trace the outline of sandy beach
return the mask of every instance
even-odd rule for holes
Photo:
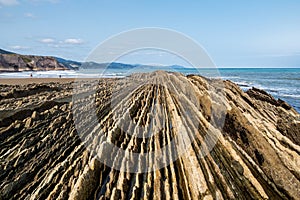
[[[0,84],[13,85],[20,85],[35,84],[46,83],[55,82],[62,83],[73,82],[74,80],[74,78],[7,78],[3,79],[0,79]]]
[[[102,80],[115,79],[113,78],[73,78],[3,78],[1,79],[0,77],[0,85],[21,85],[36,84],[55,83],[71,83],[75,81],[87,81]]]

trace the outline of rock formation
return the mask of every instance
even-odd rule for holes
[[[83,89],[76,92],[79,97],[72,101],[73,90],[75,86],[71,83],[32,84],[23,86],[1,85],[0,101],[0,199],[273,199],[300,199],[300,115],[289,105],[255,88],[245,93],[235,84],[229,81],[212,80],[194,75],[185,76],[175,73],[155,72],[149,75],[140,75],[139,78],[151,78],[158,81],[137,87],[130,95],[121,92],[123,88],[131,88],[132,84],[124,79],[102,79],[98,81],[79,81],[75,84]],[[105,135],[111,143],[125,150],[138,153],[155,151],[170,143],[171,139],[182,134],[179,124],[183,125],[187,136],[194,135],[191,145],[183,155],[170,164],[159,169],[146,172],[132,173],[125,170],[118,170],[102,163],[92,151],[88,151],[89,147],[76,128],[75,119],[79,117],[82,124],[89,122],[88,118],[82,117],[94,106],[89,104],[89,99],[94,100],[97,119],[88,127],[100,124],[97,128],[84,130],[84,137],[93,136],[92,145],[103,140]],[[122,158],[103,148],[99,153],[106,153],[115,164],[125,162]],[[219,136],[215,141],[204,142],[207,133]],[[208,152],[203,151],[203,147],[208,147],[210,142],[216,142]],[[138,137],[138,133],[144,135],[148,133],[155,133],[151,137],[145,138]],[[126,112],[130,118],[129,122],[122,125],[122,121],[126,120]],[[141,165],[137,159],[133,164],[138,169]],[[158,119],[165,119],[163,127],[157,120]],[[177,150],[173,149],[169,156],[176,154]],[[130,135],[121,130],[132,130]],[[94,92],[89,92],[88,88],[92,88]],[[136,128],[140,125],[143,129]]]
[[[17,54],[10,52],[5,51],[0,49],[0,72],[7,72],[28,71],[36,71],[57,70],[62,70],[77,69],[80,64],[80,63],[72,61],[64,60],[64,59],[47,56],[43,56],[23,55]]]

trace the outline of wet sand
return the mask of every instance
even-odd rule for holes
[[[35,83],[36,84],[44,83],[57,82],[61,83],[72,82],[76,79],[72,78],[14,78],[10,79],[6,78],[4,79],[0,79],[0,84],[11,85],[23,85]]]

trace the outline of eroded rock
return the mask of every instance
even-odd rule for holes
[[[158,81],[138,88],[128,95],[118,92],[133,85],[125,79],[118,81],[111,79],[100,80],[95,89],[96,94],[86,92],[86,88],[93,86],[93,84],[82,80],[82,91],[77,92],[83,96],[74,103],[69,100],[74,91],[71,83],[50,83],[46,86],[33,84],[19,87],[6,85],[1,88],[9,93],[1,96],[0,103],[1,112],[0,119],[0,199],[298,199],[300,195],[300,177],[299,114],[287,104],[275,99],[264,91],[253,89],[245,93],[236,85],[230,81],[216,82],[199,76],[191,75],[187,77],[177,73],[159,72],[143,74],[136,77],[150,78]],[[130,164],[138,169],[143,165],[134,159],[126,161],[115,152],[96,145],[109,142],[125,150],[138,153],[154,151],[168,144],[174,136],[182,134],[181,123],[189,135],[195,134],[193,143],[183,156],[163,168],[143,173],[133,173],[116,170],[100,162],[95,154],[87,150],[84,140],[80,138],[74,124],[75,116],[81,124],[89,123],[93,128],[84,130],[85,137],[93,136],[88,141],[97,148],[113,162]],[[89,99],[94,99],[98,121],[89,121],[88,113],[93,106],[89,104]],[[204,156],[203,148],[216,141],[213,148]],[[211,134],[211,139],[205,142],[205,134]],[[138,138],[152,132],[152,137]],[[169,152],[169,156],[173,155],[178,149]],[[33,92],[21,93],[26,89]],[[223,89],[217,86],[223,83]],[[110,140],[103,140],[103,135]],[[118,100],[111,102],[112,97]]]

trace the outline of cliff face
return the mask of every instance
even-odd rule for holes
[[[27,56],[15,54],[0,54],[0,71],[10,72],[17,71],[29,71],[27,70],[34,71],[57,70],[68,70],[68,67],[58,62],[57,61],[57,60],[52,57],[40,56]]]
[[[138,78],[150,77],[154,80],[160,80],[159,84],[148,84],[138,88],[128,96],[120,91],[125,88],[131,88],[132,83],[121,79],[117,81],[110,79],[100,80],[94,88],[96,94],[87,92],[86,88],[94,84],[86,82],[77,82],[80,89],[76,92],[83,95],[71,103],[74,85],[57,83],[22,86],[1,86],[0,109],[0,199],[106,199],[273,199],[299,199],[300,193],[300,115],[286,103],[275,99],[263,91],[255,89],[245,93],[235,84],[229,81],[222,81],[224,88],[221,93],[217,87],[221,82],[209,80],[199,76],[185,76],[178,74],[162,72],[156,72],[149,75],[143,75]],[[88,125],[84,133],[85,137],[92,136],[91,146],[95,147],[104,141],[102,136],[106,135],[110,142],[130,152],[154,152],[166,145],[176,136],[181,136],[183,128],[188,136],[195,135],[191,146],[185,150],[184,154],[175,161],[160,169],[142,173],[132,173],[115,169],[103,164],[93,152],[87,150],[86,142],[75,128],[74,117],[79,117],[80,123]],[[127,160],[113,152],[103,149],[99,153],[105,153],[116,166],[118,163],[133,164],[137,170],[142,166],[139,160]],[[94,121],[86,114],[93,106],[88,103],[90,99],[94,99],[98,120]],[[217,135],[217,140],[204,141],[206,134]],[[204,155],[203,147],[208,147],[211,142],[216,142],[211,150]],[[146,139],[137,137],[149,133],[156,133]],[[173,149],[166,155],[171,156],[179,150]],[[160,121],[154,120],[164,118],[164,126],[159,125]],[[131,136],[121,130],[132,130]],[[160,102],[158,107],[153,108],[154,102]],[[147,127],[147,131],[138,128],[137,126]],[[127,120],[126,128],[120,123]],[[114,95],[118,101],[110,102]],[[126,119],[129,113],[131,120]],[[88,128],[90,124],[94,128]]]

